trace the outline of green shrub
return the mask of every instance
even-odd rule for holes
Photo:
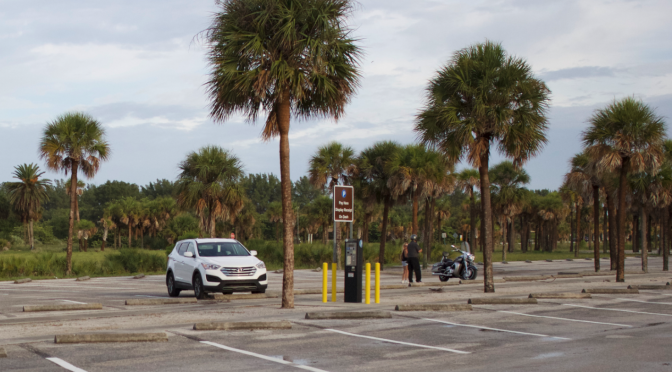
[[[167,259],[159,255],[150,252],[137,249],[122,249],[117,253],[106,256],[106,261],[110,261],[111,266],[119,264],[127,273],[150,272],[165,271]]]

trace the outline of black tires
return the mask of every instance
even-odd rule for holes
[[[204,286],[200,274],[199,275],[198,273],[194,275],[193,282],[194,294],[197,299],[205,299],[206,295]]]
[[[174,276],[173,276],[172,272],[167,275],[166,281],[167,289],[167,290],[170,297],[178,297],[181,291],[181,290],[176,288]]]
[[[439,278],[441,282],[447,282],[449,279],[449,277],[444,275],[440,275]]]
[[[472,273],[470,277],[469,276],[469,280],[475,280],[477,277],[478,270],[477,267],[473,266],[470,266],[471,271]]]
[[[477,275],[477,268],[474,266],[465,266],[462,271],[461,276],[462,280],[472,280],[476,279]]]
[[[252,291],[250,292],[254,294],[258,293],[262,293],[262,294],[266,292],[266,289],[261,289],[259,290]]]

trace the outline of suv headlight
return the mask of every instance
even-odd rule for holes
[[[216,270],[220,269],[220,267],[219,265],[211,264],[202,263],[202,267],[207,270]]]
[[[258,269],[265,269],[266,267],[264,262],[261,261],[255,265]]]

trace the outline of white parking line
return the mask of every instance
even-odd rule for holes
[[[73,372],[88,372],[80,368],[76,367],[69,363],[61,359],[53,357],[46,358],[46,359],[62,367],[63,368]]]
[[[216,343],[207,341],[201,341],[201,343],[220,348],[226,350],[236,352],[247,355],[281,364],[288,365],[297,368],[315,372],[327,372],[327,371],[308,366],[301,365],[280,359],[271,357],[264,355],[251,352],[243,350],[230,347]]]
[[[582,305],[566,304],[561,304],[565,306],[570,306],[584,308],[600,310],[614,311],[623,312],[634,313],[652,315],[668,316],[672,316],[672,314],[664,314],[658,313],[642,312],[629,310],[617,309],[605,308],[591,307]]]
[[[351,333],[333,329],[326,329],[324,330],[342,334],[347,335],[375,340],[404,345],[412,346],[421,348],[425,348],[446,351],[461,354],[472,354],[469,352],[452,349],[431,346],[411,343],[393,340],[363,335]]]
[[[638,300],[621,298],[617,298],[617,300],[626,301],[637,302],[642,303],[657,304],[668,305],[672,305],[672,303],[666,302],[654,302]]]
[[[69,300],[59,300],[61,301],[73,303],[78,304],[85,304],[87,303],[81,302],[80,302]]]
[[[454,323],[435,319],[421,318],[424,320],[442,323],[448,324],[456,326],[473,328],[489,330],[502,332],[511,333],[524,335],[542,337],[549,337],[557,339],[566,340],[572,340],[568,338],[547,335],[515,331],[499,329],[482,326],[471,325],[467,325],[458,323]]]
[[[619,324],[613,323],[600,322],[581,320],[573,319],[556,317],[548,316],[535,315],[515,312],[507,311],[497,311],[499,312],[518,315],[525,316],[542,318],[546,318],[553,319],[569,321],[587,323],[605,325],[609,325],[627,327],[633,327],[630,325]]]

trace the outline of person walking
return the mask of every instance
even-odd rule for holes
[[[403,246],[401,254],[402,274],[402,279],[401,283],[404,284],[408,282],[408,266],[407,255],[408,251],[407,246],[408,248],[408,243],[404,243]]]
[[[419,256],[422,251],[419,246],[417,242],[417,235],[413,234],[411,237],[411,241],[407,247],[407,255],[409,279],[409,283],[413,283],[413,271],[415,271],[416,282],[421,284],[421,270],[419,262]]]

